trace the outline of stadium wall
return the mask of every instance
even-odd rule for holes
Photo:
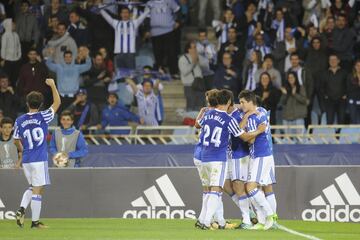
[[[43,200],[43,217],[52,218],[186,218],[192,219],[200,213],[202,190],[196,168],[189,167],[170,168],[114,168],[50,169],[52,185],[47,187]],[[274,187],[278,201],[278,212],[281,219],[298,219],[318,221],[360,222],[360,177],[360,166],[279,166],[276,170],[278,184]],[[18,207],[22,195],[27,186],[25,178],[21,170],[0,169],[0,219],[13,219],[15,211]],[[225,217],[230,218],[239,218],[239,211],[224,193]]]

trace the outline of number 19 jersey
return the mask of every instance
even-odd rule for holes
[[[50,108],[44,111],[32,113],[27,113],[17,118],[14,125],[14,139],[20,139],[23,145],[23,163],[28,163],[37,162],[48,161],[48,157],[47,144],[46,138],[48,133],[48,124],[53,120],[54,116],[54,109]]]
[[[215,109],[207,112],[204,116],[198,123],[202,128],[199,141],[202,146],[201,157],[202,162],[206,162],[219,161],[225,162],[227,159],[227,151],[231,135],[238,137],[245,132],[239,128],[237,121],[226,112]]]

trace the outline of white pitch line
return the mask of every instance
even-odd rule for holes
[[[311,235],[304,234],[288,228],[282,225],[278,225],[278,227],[279,229],[291,234],[303,237],[307,239],[314,240],[321,240],[321,239]]]

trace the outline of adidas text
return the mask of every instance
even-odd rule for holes
[[[196,219],[196,214],[194,210],[171,210],[169,205],[164,208],[166,209],[162,208],[161,210],[156,210],[160,208],[158,206],[157,208],[148,206],[145,210],[135,211],[137,210],[129,210],[125,212],[124,211],[123,218],[139,218],[158,219],[162,218],[171,219],[176,219],[174,218],[182,219],[187,218],[192,219]]]
[[[338,208],[330,207],[330,205],[328,205],[323,209],[305,209],[302,213],[302,219],[305,221],[314,221],[335,222],[350,222],[348,221],[355,222],[360,222],[360,209],[356,208],[351,210],[350,209],[349,205],[345,205],[345,207],[343,208]]]
[[[14,220],[15,218],[15,212],[11,211],[0,211],[0,220],[8,219],[10,220]],[[0,208],[5,208],[5,206],[1,199],[0,200]]]

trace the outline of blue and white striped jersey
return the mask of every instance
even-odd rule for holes
[[[47,143],[46,139],[48,132],[48,124],[54,119],[54,109],[50,108],[44,111],[33,113],[27,113],[17,118],[14,125],[14,139],[20,139],[23,145],[23,158],[22,162],[25,163],[48,161],[48,154]]]
[[[239,138],[237,137],[232,136],[231,141],[232,157],[233,159],[237,159],[242,158],[249,155],[249,146],[247,142],[245,142]],[[241,110],[237,109],[235,109],[230,115],[235,119],[236,119],[239,125],[242,120],[244,115],[244,114]]]
[[[238,137],[245,132],[240,129],[238,123],[234,118],[227,114],[227,112],[215,109],[207,112],[204,116],[198,123],[202,128],[201,134],[199,140],[202,146],[201,155],[201,159],[203,162],[220,161],[226,161],[227,157],[228,147],[230,143],[230,138],[232,134],[234,137]]]
[[[246,131],[248,132],[252,132],[257,130],[259,126],[259,125],[264,124],[266,125],[266,130],[262,133],[257,136],[254,143],[250,145],[250,157],[254,159],[255,158],[261,157],[270,156],[272,155],[272,151],[271,132],[270,135],[270,140],[269,142],[270,122],[268,116],[268,112],[264,109],[259,108],[256,110],[258,110],[260,114],[259,115],[253,114],[248,118],[248,123],[246,127]]]

